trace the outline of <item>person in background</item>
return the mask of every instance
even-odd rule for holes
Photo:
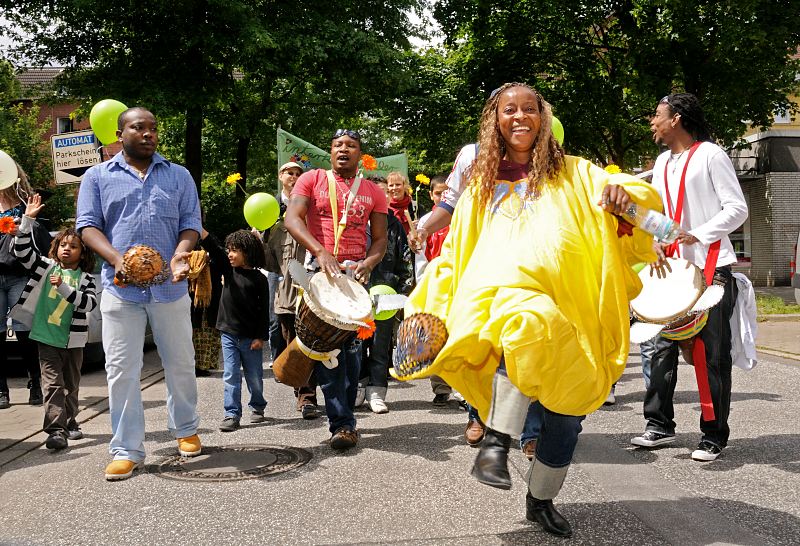
[[[306,249],[292,237],[285,225],[284,215],[286,209],[282,205],[280,218],[270,230],[269,237],[265,246],[266,266],[271,275],[276,275],[279,281],[274,298],[273,309],[281,330],[282,344],[284,348],[296,337],[295,321],[295,313],[298,294],[298,289],[288,271],[289,262],[294,259],[301,263],[305,260]],[[296,408],[306,420],[317,419],[321,414],[316,397],[317,383],[313,370],[307,385],[294,389]],[[281,197],[287,203],[297,179],[303,172],[297,163],[287,163],[282,166],[280,177],[283,190]],[[273,360],[278,355],[273,352]]]
[[[0,409],[6,409],[11,406],[10,393],[6,375],[8,350],[7,341],[7,324],[8,312],[18,301],[29,279],[29,273],[16,257],[13,248],[14,237],[16,230],[13,228],[8,231],[0,231]],[[29,390],[28,405],[40,405],[44,402],[41,387],[41,374],[36,344],[29,340],[29,328],[17,321],[11,321],[23,362],[27,370],[29,378],[27,386]],[[25,203],[33,194],[27,175],[20,165],[16,161],[18,179],[10,186],[0,190],[0,221],[5,220],[18,226],[24,214]],[[34,246],[43,254],[50,246],[51,238],[46,228],[38,222],[34,222],[32,228]]]
[[[49,257],[43,257],[32,244],[31,228],[43,206],[39,194],[34,194],[28,201],[15,241],[15,253],[20,262],[30,271],[30,279],[11,315],[31,328],[30,339],[37,341],[45,401],[45,415],[42,429],[49,435],[45,443],[47,449],[60,450],[68,447],[68,439],[76,440],[83,437],[77,422],[80,381],[84,347],[88,339],[88,314],[97,306],[97,300],[94,279],[91,273],[94,267],[94,254],[83,243],[77,232],[71,227],[56,234],[49,250]]]
[[[364,343],[364,353],[359,385],[359,396],[362,391],[364,398],[371,411],[377,414],[387,413],[389,409],[385,402],[388,389],[388,371],[391,360],[397,314],[384,320],[375,320],[376,329],[372,337]],[[369,286],[385,285],[393,289],[396,293],[407,295],[413,287],[413,277],[411,265],[411,255],[403,227],[394,215],[387,215],[387,248],[382,260],[372,273]],[[388,187],[386,181],[380,181],[376,184],[386,193],[388,198]]]
[[[404,231],[407,236],[413,226],[415,215],[414,205],[412,201],[412,190],[408,180],[401,172],[395,171],[389,173],[386,178],[388,190],[389,202],[389,209],[402,225]]]

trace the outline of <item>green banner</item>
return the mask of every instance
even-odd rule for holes
[[[287,162],[293,161],[303,166],[304,170],[315,168],[329,169],[331,167],[330,160],[330,152],[317,147],[279,128],[277,132],[278,154],[278,166],[282,165]],[[375,176],[386,177],[390,172],[398,171],[408,178],[408,163],[406,154],[402,153],[385,157],[375,158],[377,163],[377,169],[373,171],[365,171],[364,176],[368,178]]]

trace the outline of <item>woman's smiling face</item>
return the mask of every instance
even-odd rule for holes
[[[498,126],[506,147],[506,159],[520,163],[527,163],[530,157],[530,152],[537,138],[541,124],[541,116],[539,100],[536,94],[530,89],[526,87],[511,87],[503,92],[499,99],[497,110]]]

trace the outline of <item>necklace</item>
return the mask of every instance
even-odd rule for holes
[[[681,158],[684,154],[685,154],[686,150],[685,148],[683,151],[678,154],[670,154],[670,160],[672,164],[671,174],[674,174]]]

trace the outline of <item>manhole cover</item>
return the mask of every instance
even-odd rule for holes
[[[284,446],[240,445],[204,447],[201,455],[189,458],[179,456],[171,457],[151,466],[151,471],[167,478],[194,481],[233,481],[265,477],[286,472],[306,464],[312,457],[311,453],[303,449]]]

